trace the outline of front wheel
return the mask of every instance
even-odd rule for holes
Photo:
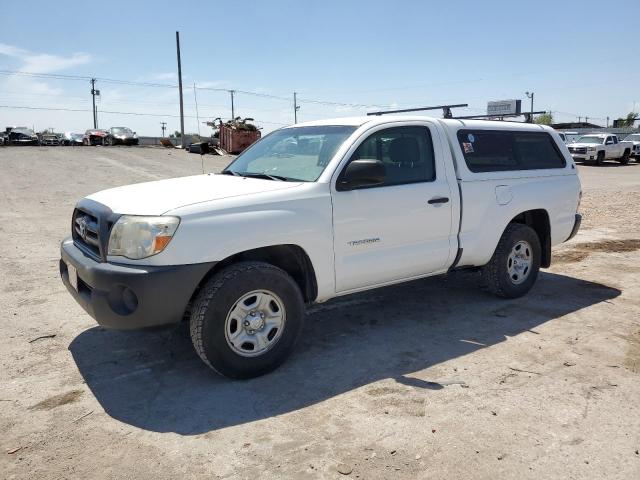
[[[596,164],[600,166],[603,164],[605,157],[605,155],[603,151],[599,151],[596,158]]]
[[[203,361],[218,373],[227,377],[243,379],[255,377],[269,372],[278,367],[292,352],[300,335],[304,320],[304,302],[298,285],[286,272],[275,266],[261,262],[242,262],[227,267],[217,273],[204,285],[194,301],[191,311],[190,330],[192,341],[196,351]]]
[[[515,298],[525,295],[533,286],[537,278],[540,266],[541,256],[541,249],[540,240],[537,234],[531,227],[521,224],[509,224],[505,230],[489,263],[482,268],[483,283],[493,294],[506,298]]]

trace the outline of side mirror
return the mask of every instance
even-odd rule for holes
[[[386,176],[385,167],[382,161],[375,159],[357,159],[350,162],[337,181],[336,188],[339,191],[346,191],[361,188],[375,186],[383,184]]]

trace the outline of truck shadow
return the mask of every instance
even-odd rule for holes
[[[108,415],[118,420],[146,430],[193,435],[275,416],[298,410],[359,387],[387,378],[418,388],[434,390],[434,395],[447,384],[410,378],[406,375],[505,341],[509,337],[527,332],[546,322],[618,296],[621,290],[557,274],[542,273],[534,290],[523,299],[501,300],[478,290],[475,274],[460,272],[447,276],[420,280],[401,285],[341,298],[311,309],[297,352],[278,370],[268,375],[248,381],[231,381],[213,374],[197,357],[191,345],[186,326],[163,332],[117,332],[95,327],[83,332],[72,341],[69,348],[83,378]]]

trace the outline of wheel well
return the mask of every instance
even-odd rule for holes
[[[271,264],[287,272],[294,280],[298,285],[302,293],[305,302],[309,304],[313,302],[317,296],[317,284],[315,272],[312,264],[306,252],[300,246],[289,244],[264,247],[250,250],[237,253],[217,263],[205,276],[192,296],[192,300],[196,296],[201,285],[203,285],[216,273],[222,269],[232,264],[244,261],[260,261]]]
[[[527,225],[534,229],[539,237],[542,249],[541,263],[541,267],[548,268],[551,263],[551,232],[549,216],[547,211],[543,209],[536,209],[523,212],[514,217],[509,223],[518,223]]]

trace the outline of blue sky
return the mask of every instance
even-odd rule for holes
[[[175,31],[180,30],[185,91],[186,131],[198,130],[192,86],[241,90],[280,97],[274,98],[237,93],[236,115],[255,117],[266,131],[293,122],[292,93],[298,91],[300,99],[299,121],[358,114],[377,108],[364,105],[403,107],[448,103],[470,103],[460,114],[484,113],[488,100],[519,98],[528,106],[524,91],[535,91],[536,110],[551,110],[557,120],[568,121],[587,116],[603,125],[607,116],[614,118],[640,107],[640,66],[636,33],[640,28],[640,1],[623,0],[610,4],[593,1],[379,1],[245,0],[241,2],[92,2],[94,13],[86,2],[41,2],[24,0],[18,9],[2,9],[0,40],[0,70],[83,76],[173,85],[176,81]],[[88,81],[0,75],[0,105],[57,108],[90,111],[72,112],[0,108],[0,126],[21,125],[79,131],[92,127]],[[159,135],[161,121],[166,121],[170,132],[179,128],[176,88],[139,86],[99,81],[97,87],[103,92],[98,104],[100,127],[127,125],[142,134]],[[200,121],[218,116],[230,117],[229,93],[200,89],[197,93]],[[156,115],[125,115],[101,111],[140,113]],[[199,125],[203,134],[211,132],[205,125]],[[317,104],[314,100],[348,105]]]

